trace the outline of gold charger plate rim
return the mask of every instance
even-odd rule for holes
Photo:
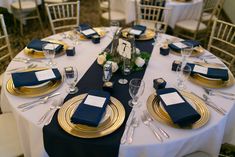
[[[117,113],[114,114],[114,119],[111,120],[110,124],[107,124],[108,128],[102,128],[104,129],[103,131],[101,127],[101,130],[94,131],[86,130],[88,131],[80,130],[76,126],[76,124],[72,124],[70,121],[71,116],[71,110],[67,109],[76,102],[72,102],[74,101],[78,101],[77,102],[82,99],[84,99],[87,94],[87,93],[83,94],[82,94],[71,99],[64,103],[64,104],[59,111],[57,118],[59,124],[63,130],[72,135],[77,137],[86,138],[96,138],[105,136],[112,133],[113,132],[119,128],[122,124],[125,118],[125,110],[123,106],[120,101],[113,97],[110,97],[111,102],[110,107],[114,109],[112,110],[116,110]],[[82,126],[83,125],[79,126],[82,127]]]

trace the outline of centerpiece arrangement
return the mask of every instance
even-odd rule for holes
[[[97,63],[102,66],[106,64],[107,63],[111,63],[112,65],[112,73],[115,73],[118,69],[123,70],[124,68],[124,62],[128,60],[130,69],[130,72],[143,70],[144,68],[144,66],[146,66],[149,60],[150,56],[151,55],[147,52],[143,52],[139,50],[139,49],[135,47],[135,39],[134,35],[129,35],[127,39],[122,38],[120,37],[120,33],[116,32],[118,33],[115,33],[110,50],[108,49],[105,50],[101,53],[99,55],[97,59]]]

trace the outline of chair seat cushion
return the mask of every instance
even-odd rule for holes
[[[218,18],[214,15],[209,14],[211,13],[205,13],[207,12],[203,13],[202,17],[202,21],[205,22],[210,20],[210,19],[212,15],[212,21],[214,21]]]
[[[178,27],[182,29],[185,29],[193,33],[195,32],[197,28],[198,22],[197,20],[183,20],[185,21],[180,21],[176,23],[176,27]],[[201,31],[206,30],[207,26],[204,24],[200,22],[199,29],[197,30]]]
[[[0,151],[1,156],[5,156],[3,157],[10,156],[18,156],[22,154],[24,154],[23,153],[20,146],[19,141],[17,130],[17,128],[15,120],[12,113],[3,113],[5,114],[0,114]]]
[[[108,1],[104,1],[106,2],[101,2],[100,5],[101,8],[106,9],[108,8]]]
[[[118,21],[125,20],[125,15],[121,12],[115,11],[111,11],[111,20],[117,20]],[[104,12],[102,15],[102,19],[103,18],[108,20],[109,18],[109,13],[108,12]]]
[[[66,2],[68,0],[44,0],[44,3],[59,3]]]
[[[21,1],[21,6],[22,10],[33,9],[37,7],[35,3],[36,2],[30,1]],[[11,6],[16,9],[20,9],[20,7],[18,1],[13,3],[12,2]]]

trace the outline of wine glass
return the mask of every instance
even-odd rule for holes
[[[188,65],[183,66],[183,65],[181,66],[179,65],[176,70],[177,78],[177,87],[182,90],[185,89],[186,89],[186,85],[184,83],[185,79],[186,81],[190,75],[192,70],[190,66]]]
[[[131,66],[130,59],[123,57],[123,65],[122,70],[123,78],[121,78],[117,81],[121,84],[123,84],[123,85],[128,83],[128,80],[124,78],[124,76],[129,75],[131,71]]]
[[[145,86],[145,82],[142,80],[138,78],[136,78],[132,79],[129,83],[129,91],[130,95],[132,98],[132,99],[128,101],[128,105],[132,107],[137,106],[138,104],[138,98],[143,94]]]
[[[155,25],[155,29],[154,32],[155,30],[154,43],[152,43],[153,46],[156,45],[157,42],[161,40],[162,36],[163,33],[164,35],[164,29],[161,28],[161,25],[160,25],[156,23]]]
[[[56,46],[58,46],[57,44],[47,43],[42,45],[42,49],[46,58],[49,59],[49,62],[47,63],[51,68],[55,66],[56,64],[53,60],[55,56],[55,52]]]
[[[119,25],[119,21],[115,21],[114,20],[110,21],[110,28],[113,36],[115,34],[118,29]]]
[[[77,68],[73,66],[68,66],[70,67],[65,67],[64,70],[64,74],[65,80],[69,87],[69,94],[74,94],[78,92],[78,88],[76,87],[76,83],[78,79],[78,73]]]
[[[188,45],[188,46],[181,49],[182,63],[182,67],[184,67],[186,65],[187,61],[193,50],[193,47],[190,45]]]

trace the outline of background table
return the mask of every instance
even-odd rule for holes
[[[211,116],[209,121],[203,128],[192,130],[176,129],[158,122],[154,122],[168,132],[170,139],[166,139],[163,143],[158,142],[151,131],[141,122],[134,135],[134,142],[130,145],[125,144],[120,146],[119,155],[121,157],[136,157],[141,156],[152,157],[157,155],[158,157],[173,156],[180,157],[186,154],[199,150],[207,152],[213,156],[217,157],[222,143],[230,141],[233,134],[235,122],[235,110],[234,103],[235,102],[218,97],[213,97],[213,101],[218,105],[222,106],[228,111],[228,115],[222,116],[210,108]],[[3,112],[12,111],[17,121],[17,125],[19,129],[20,140],[23,147],[25,157],[37,157],[48,156],[44,149],[42,134],[42,125],[37,125],[37,122],[42,115],[51,107],[52,101],[38,106],[26,112],[22,112],[16,108],[18,105],[25,102],[31,101],[37,98],[23,98],[14,96],[8,93],[4,87],[10,76],[5,74],[3,81],[2,95],[2,108]],[[143,79],[145,81],[146,85],[144,93],[140,99],[142,105],[136,113],[139,118],[143,110],[147,110],[145,103],[149,95],[153,93],[154,91],[152,84],[153,79],[161,77],[167,81],[167,87],[173,87],[176,81],[176,73],[171,70],[171,64],[176,59],[180,59],[180,57],[172,54],[168,56],[163,56],[159,54],[159,45],[156,45],[153,50],[150,60]],[[81,41],[76,47],[76,56],[72,57],[62,56],[55,59],[59,69],[63,69],[64,66],[72,65],[78,67],[79,75],[79,79],[84,75],[87,70],[95,60],[98,54],[111,42],[111,38],[108,35],[101,39],[101,44],[94,44],[90,41]],[[199,86],[187,81],[186,84],[189,90],[193,91],[201,96],[204,90]],[[58,90],[61,94],[59,97],[55,97],[54,100],[62,99],[67,95],[66,90],[67,86],[64,82]],[[7,70],[18,66],[22,66],[24,63],[15,62],[11,62]],[[166,38],[171,39],[172,37],[167,35],[163,35],[160,41],[164,41]],[[235,86],[225,89],[229,92],[235,92]],[[62,39],[62,37],[58,34],[48,38]],[[72,46],[73,42],[67,39],[63,40]],[[16,56],[19,57],[26,57],[22,52]],[[219,60],[215,58],[214,62],[219,62]],[[44,66],[43,62],[41,65]]]
[[[168,8],[172,8],[171,15],[171,16],[168,23],[171,28],[174,28],[177,21],[191,19],[199,19],[201,11],[202,11],[203,4],[203,0],[192,0],[192,2],[185,2],[187,3],[180,2],[176,2],[172,0],[168,0],[165,6]],[[127,24],[136,20],[135,0],[121,0],[117,1],[115,0],[111,0],[111,9],[123,12],[124,14],[125,12],[125,18]]]

